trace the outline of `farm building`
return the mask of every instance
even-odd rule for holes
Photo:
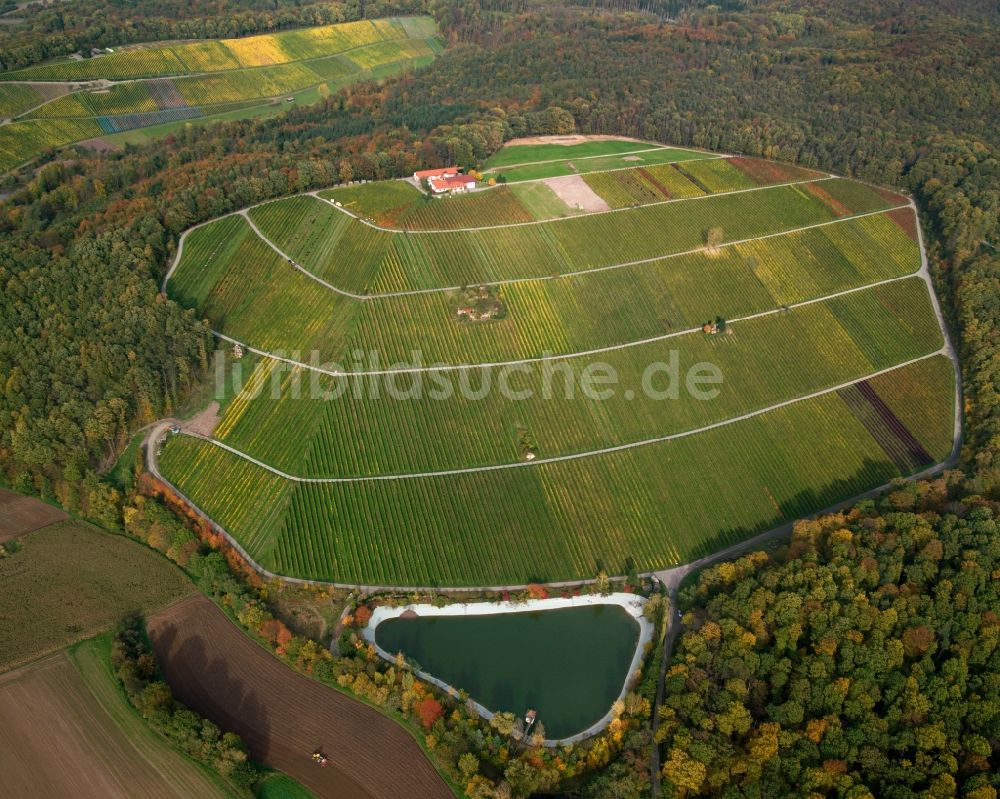
[[[428,180],[435,178],[451,177],[459,174],[458,167],[448,167],[436,169],[427,169],[414,172],[413,177],[416,181]]]
[[[455,192],[460,192],[474,189],[476,182],[474,178],[464,175],[454,175],[428,179],[428,183],[433,193],[438,194],[450,191]]]

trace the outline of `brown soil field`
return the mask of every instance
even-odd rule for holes
[[[622,141],[634,141],[643,145],[647,142],[630,137],[615,135],[593,134],[568,134],[566,135],[550,135],[530,136],[512,139],[505,143],[505,147],[521,145],[550,144],[555,144],[568,146],[583,143],[589,141],[605,141],[609,140]]]
[[[599,212],[611,210],[609,206],[587,183],[581,175],[570,175],[545,179],[544,183],[570,208],[578,208],[587,212]]]
[[[88,644],[70,655],[65,651],[0,677],[0,727],[3,731],[3,744],[0,748],[0,797],[72,797],[82,799],[233,799],[234,793],[222,785],[221,780],[174,749],[158,735],[128,705],[107,665],[108,650]]]
[[[69,517],[61,510],[31,497],[23,496],[4,489],[0,489],[0,544],[24,534]]]
[[[334,799],[453,799],[454,795],[406,730],[371,708],[292,670],[238,629],[211,601],[200,595],[186,599],[149,619],[148,630],[161,670],[177,699],[225,729],[241,734],[256,760],[291,776],[319,796]],[[324,768],[312,763],[309,755],[318,748],[326,754],[331,764]]]

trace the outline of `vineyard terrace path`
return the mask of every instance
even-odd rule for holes
[[[304,273],[334,292],[359,300],[377,299],[456,290],[460,286],[393,292],[360,294],[340,288],[321,279],[299,265],[259,230],[248,214],[255,208],[301,196],[309,196],[333,208],[367,227],[391,234],[448,234],[550,224],[580,217],[561,217],[504,224],[442,229],[404,229],[381,226],[319,196],[321,192],[330,189],[320,189],[256,203],[197,224],[183,231],[178,242],[178,248],[161,283],[161,289],[165,292],[170,279],[182,260],[185,240],[191,232],[225,218],[238,215],[245,218],[257,236],[278,254]],[[683,197],[641,204],[642,208],[687,202],[813,183],[834,179],[839,177],[831,174],[825,176],[690,197]],[[517,278],[484,283],[480,285],[498,285],[540,279],[552,279],[631,266],[708,249],[701,247],[690,251],[589,269],[563,273],[559,275],[535,278]],[[847,216],[830,221],[737,241],[723,243],[720,247],[796,232],[839,222],[887,212],[894,208],[885,209]],[[635,206],[592,212],[583,216],[591,216],[635,211]],[[625,167],[601,172],[625,171],[634,167]],[[541,178],[521,183],[542,182],[547,179]]]

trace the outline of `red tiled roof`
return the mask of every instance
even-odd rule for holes
[[[463,188],[470,184],[475,184],[475,180],[469,176],[461,175],[457,175],[430,179],[433,188],[444,189]]]
[[[419,179],[424,179],[449,175],[455,175],[459,172],[457,167],[448,167],[444,168],[415,171],[415,176]]]

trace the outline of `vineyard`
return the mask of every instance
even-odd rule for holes
[[[0,119],[14,117],[43,102],[45,98],[35,89],[26,85],[13,84],[7,85],[0,84]]]
[[[437,376],[433,383],[427,373],[400,374],[380,385],[378,397],[362,389],[367,378],[320,378],[319,387],[330,392],[330,400],[317,399],[309,388],[310,373],[267,359],[260,365],[267,387],[253,400],[229,409],[217,438],[286,472],[313,477],[337,477],[429,471],[514,462],[520,458],[516,430],[530,432],[537,456],[556,457],[691,430],[862,377],[938,350],[942,344],[922,281],[916,278],[732,325],[732,333],[720,339],[696,333],[604,353],[599,358],[617,377],[619,390],[604,399],[590,399],[581,391],[582,373],[595,358],[566,358],[544,367],[507,373],[501,368],[462,371]],[[667,363],[674,356],[684,372],[694,364],[713,363],[725,377],[717,398],[707,402],[683,391],[669,401],[643,392],[643,370],[651,363]],[[433,390],[446,379],[455,387],[454,395],[444,400]],[[296,433],[291,439],[269,435],[273,426]],[[904,325],[894,318],[893,307],[906,308]],[[470,390],[496,384],[481,399]],[[365,441],[364,450],[353,446],[354,439]],[[434,430],[448,430],[448,436],[434,436]],[[415,439],[426,443],[417,448],[408,446]]]
[[[559,354],[621,344],[690,329],[716,314],[736,318],[913,273],[919,266],[919,249],[886,214],[851,219],[724,248],[716,253],[701,251],[610,270],[587,272],[556,280],[541,279],[503,284],[497,289],[508,310],[507,318],[484,325],[463,325],[455,318],[456,292],[446,291],[358,300],[336,293],[292,267],[252,235],[249,225],[240,217],[229,217],[198,229],[188,237],[183,258],[170,283],[171,292],[186,305],[197,308],[227,334],[260,349],[285,352],[318,350],[321,360],[343,362],[355,348],[377,348],[386,363],[403,360],[418,348],[427,362],[474,363],[536,357],[545,352]],[[346,216],[307,197],[266,205],[261,212],[317,213],[316,223],[285,243],[303,263],[335,257],[335,250],[317,250],[316,234],[347,223]]]
[[[472,283],[546,277],[640,261],[705,247],[712,229],[719,233],[714,245],[774,234],[835,220],[838,216],[804,184],[763,188],[758,191],[716,195],[693,201],[627,208],[612,214],[594,214],[552,220],[546,223],[402,235],[376,229],[349,218],[325,202],[308,196],[270,203],[252,210],[249,215],[271,241],[308,270],[347,291],[380,293],[441,288]],[[890,208],[893,204],[867,189],[877,207]]]
[[[824,176],[808,170],[792,170],[768,169],[762,166],[770,163],[754,159],[726,159],[712,158],[678,163],[603,172],[592,172],[584,176],[585,182],[613,208],[624,208],[678,198],[687,198],[701,195],[737,191],[775,184],[816,180]]]
[[[168,45],[136,46],[82,60],[67,60],[0,74],[0,80],[81,81],[102,79],[122,80],[224,71],[309,60],[392,40],[434,37],[434,25],[424,18],[418,18],[405,25],[402,20],[367,20],[242,38],[185,42]]]
[[[457,228],[520,223],[539,219],[506,186],[499,186],[491,190],[462,195],[434,197],[421,193],[411,183],[404,181],[383,181],[333,189],[319,193],[322,198],[339,202],[353,214],[370,219],[380,226],[414,230],[445,230]]]
[[[752,159],[703,158],[587,175],[590,183],[624,209],[538,221],[521,191],[503,187],[445,200],[427,198],[407,183],[364,184],[268,203],[192,230],[167,291],[226,335],[279,357],[258,357],[213,435],[222,445],[180,434],[167,442],[158,465],[165,476],[239,540],[255,560],[277,573],[347,582],[451,585],[552,580],[676,564],[945,458],[952,446],[954,375],[926,284],[905,198],[854,182]],[[602,141],[576,161],[624,157],[642,144],[615,141],[616,154]],[[470,296],[501,312],[485,321],[470,321]],[[699,391],[690,374],[722,376]],[[552,152],[545,144],[529,146],[543,162]],[[597,391],[583,385],[598,373],[606,378]],[[516,153],[501,163],[523,164]]]
[[[19,121],[0,130],[0,171],[8,170],[48,149],[84,139],[207,116],[283,102],[288,95],[318,86],[336,87],[352,81],[376,79],[428,64],[440,50],[433,21],[423,17],[356,22],[236,39],[134,47],[86,59],[47,64],[15,72],[0,73],[0,117],[22,113],[25,120],[47,120],[44,127]],[[60,80],[103,81],[45,103],[39,90],[3,80]]]
[[[879,484],[899,472],[837,394],[828,394],[689,437],[588,458],[499,471],[398,480],[339,483],[289,483],[210,444],[182,436],[169,444],[162,459],[163,471],[222,525],[237,531],[252,554],[273,571],[317,579],[404,584],[461,584],[554,579],[593,574],[602,569],[625,572],[630,562],[640,570],[681,562]],[[937,393],[935,404],[918,406],[934,424],[950,429],[951,395]],[[278,504],[280,519],[271,512],[254,514],[262,495]],[[905,386],[911,378],[905,374],[886,388],[892,402],[906,404],[906,397],[891,396],[892,388]],[[204,478],[207,471],[233,476],[222,486]],[[931,361],[942,375],[952,369],[944,357]]]

